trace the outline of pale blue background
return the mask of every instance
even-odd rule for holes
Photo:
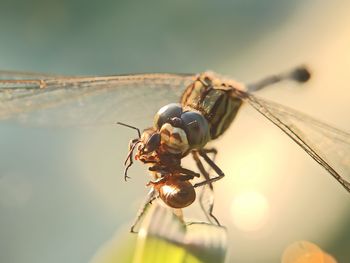
[[[306,1],[249,0],[189,1],[17,1],[0,1],[0,69],[7,69],[49,72],[61,74],[102,74],[146,72],[198,72],[209,69],[228,74],[238,74],[242,80],[257,78],[250,76],[249,69],[255,62],[244,58],[252,46],[268,37],[269,33],[278,30]],[[0,206],[0,262],[8,263],[33,262],[57,263],[65,262],[80,263],[87,262],[101,245],[121,226],[128,225],[137,210],[138,203],[146,191],[143,186],[147,179],[142,178],[143,169],[133,169],[133,180],[126,185],[122,179],[122,162],[130,135],[120,132],[119,126],[104,130],[56,129],[20,126],[9,121],[0,124],[0,183],[2,192]],[[349,214],[344,220],[344,230],[328,241],[324,249],[337,256],[341,263],[350,258]],[[95,175],[96,183],[100,178],[110,183],[104,194],[114,196],[113,203],[103,206],[100,201],[80,179],[89,172]],[[103,157],[93,163],[83,164],[90,152]],[[277,251],[273,258],[265,258],[258,262],[278,262],[281,251]],[[228,57],[237,57],[236,61],[225,62]],[[255,262],[250,259],[241,258],[240,262]],[[291,64],[286,61],[286,68]]]

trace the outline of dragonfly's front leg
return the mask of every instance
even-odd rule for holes
[[[197,167],[206,180],[209,181],[210,179],[209,173],[206,171],[198,155],[198,151],[192,151],[192,156],[197,166]],[[212,153],[213,155],[212,161],[213,160],[214,162],[217,154],[217,150],[214,148],[210,148],[208,149],[202,149],[203,152],[208,153]],[[213,189],[213,187],[211,183],[208,183],[209,186],[212,191]]]
[[[223,178],[225,175],[221,169],[215,164],[215,162],[210,159],[204,150],[198,150],[198,154],[202,157],[211,168],[216,172],[217,176],[201,182],[195,184],[194,187],[198,187],[215,182]]]

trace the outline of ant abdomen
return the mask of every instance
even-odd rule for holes
[[[188,206],[194,202],[196,195],[193,185],[187,180],[181,180],[181,176],[170,175],[157,182],[150,182],[153,186],[159,193],[159,197],[169,206],[173,208],[183,208]]]

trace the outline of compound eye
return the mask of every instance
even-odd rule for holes
[[[200,148],[204,146],[210,139],[210,132],[208,123],[204,116],[199,113],[192,111],[187,111],[189,112],[184,112],[181,116],[182,122],[183,120],[184,127],[190,147],[193,149],[194,148]]]
[[[157,113],[155,116],[154,121],[154,127],[159,131],[162,126],[162,125],[168,122],[169,122],[169,120],[175,117],[178,118],[180,118],[183,111],[181,105],[177,103],[172,103],[162,107]]]
[[[144,151],[145,153],[149,153],[154,151],[160,146],[161,138],[160,134],[159,133],[155,133],[153,134],[152,134],[145,145]]]
[[[161,146],[166,148],[163,148],[168,152],[174,154],[184,154],[189,148],[189,146],[187,136],[185,131],[181,128],[172,126],[170,123],[166,123],[161,127],[160,131],[161,137]]]

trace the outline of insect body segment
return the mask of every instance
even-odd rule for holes
[[[178,173],[169,174],[165,175],[158,180],[154,182],[149,182],[147,186],[151,186],[158,191],[160,197],[164,202],[164,203],[173,208],[183,208],[188,206],[193,203],[196,198],[196,194],[193,185],[189,182],[189,178]]]
[[[243,86],[237,82],[231,80],[229,81],[221,81],[211,73],[206,72],[199,75],[196,80],[191,85],[187,87],[182,96],[181,103],[184,109],[188,111],[192,111],[195,110],[202,113],[210,127],[210,135],[211,139],[215,139],[225,132],[233,121],[239,110],[242,104],[242,98],[232,96],[235,90],[244,90]]]

